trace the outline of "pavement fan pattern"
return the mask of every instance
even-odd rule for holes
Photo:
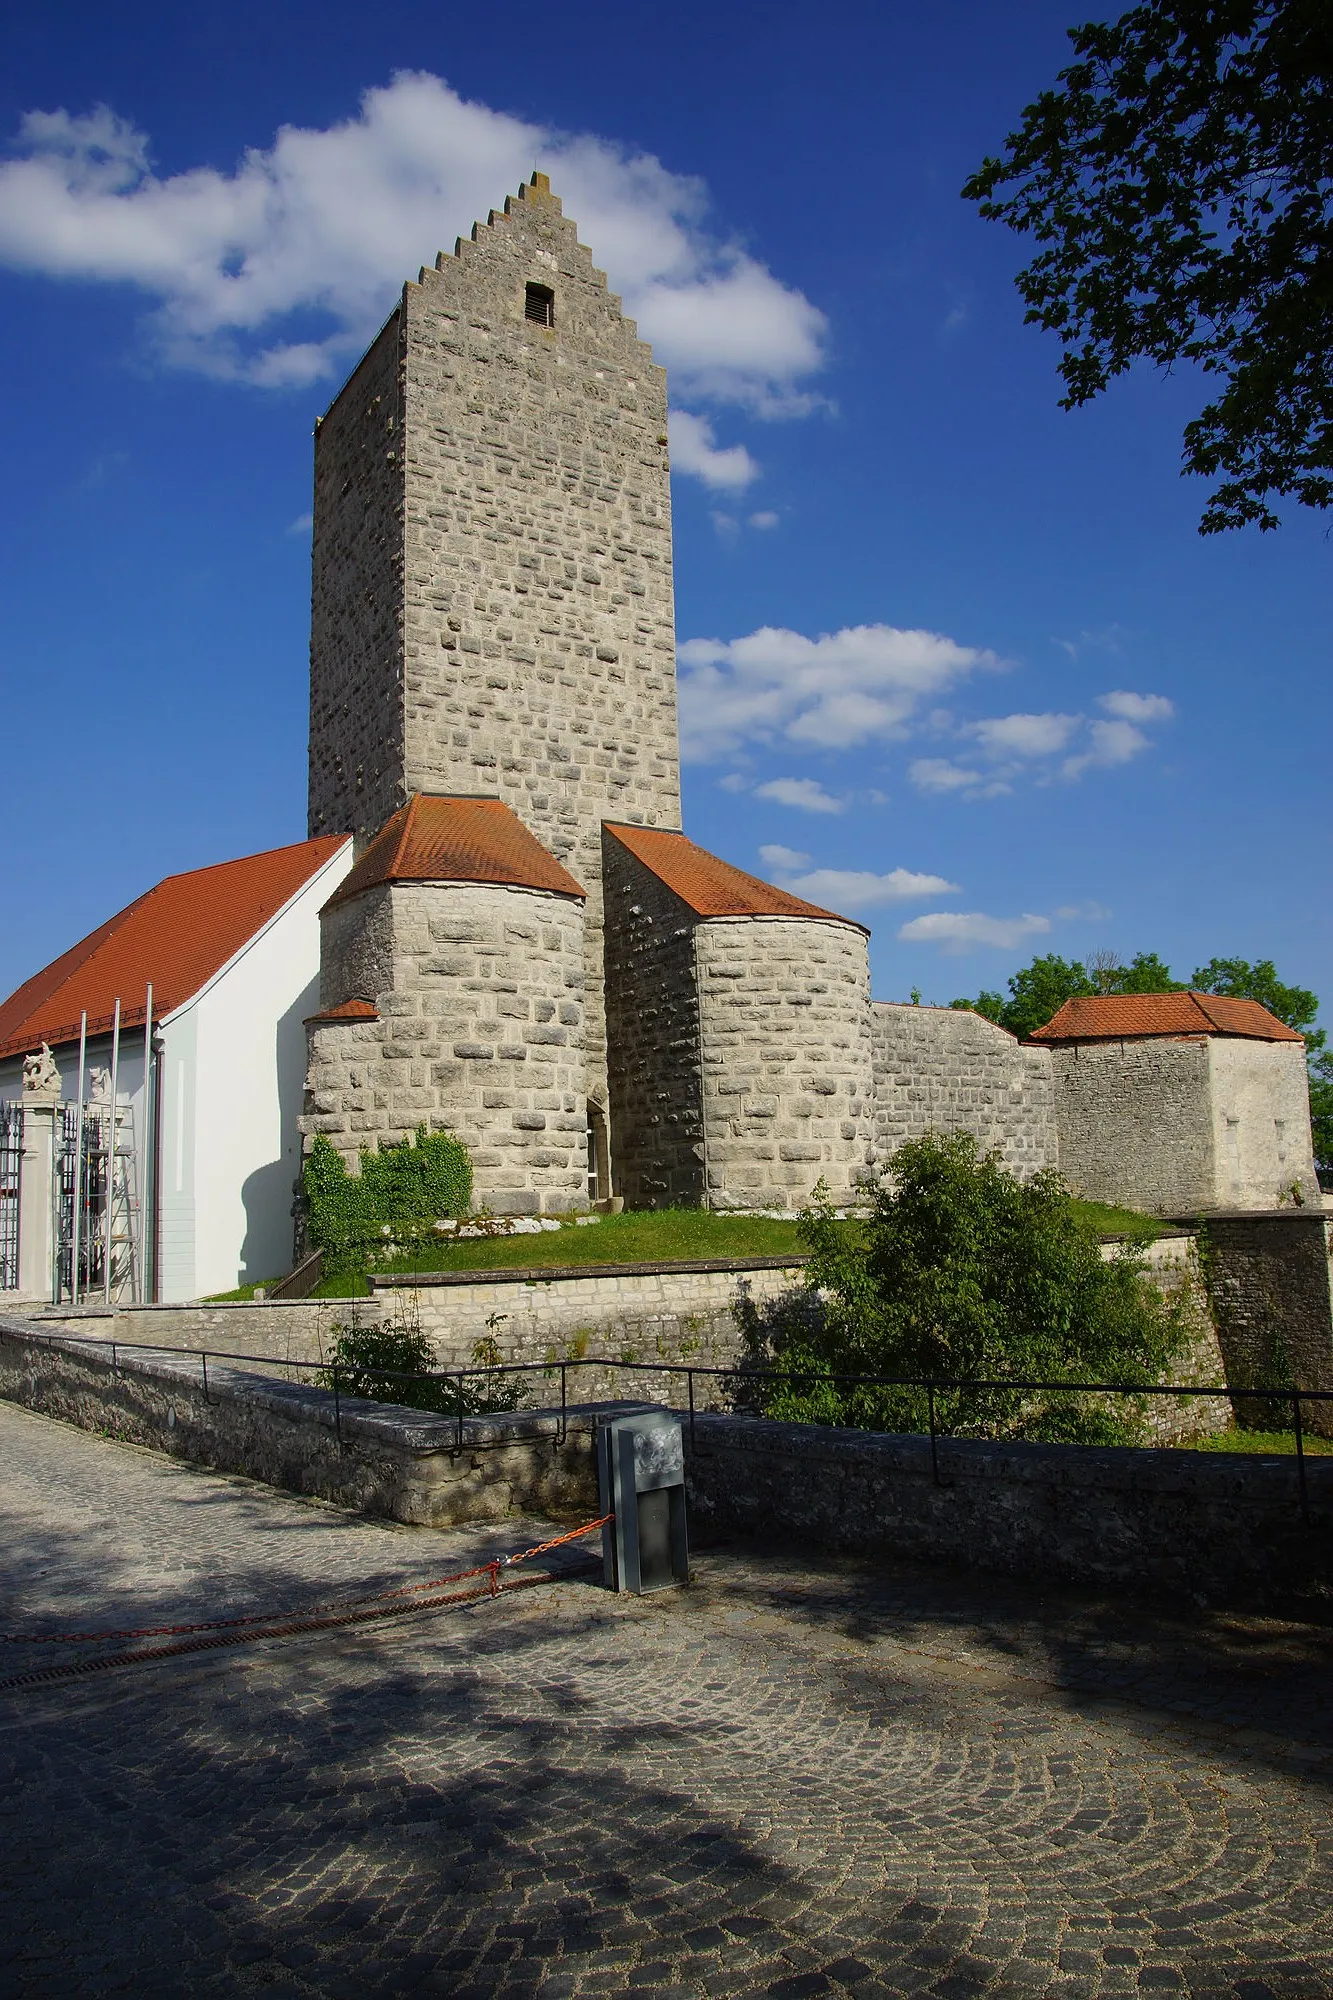
[[[951,2000],[1178,1992],[1218,2000],[1304,2000],[1333,1993],[1333,1679],[1326,1631],[887,1563],[832,1563],[794,1553],[724,1546],[697,1552],[694,1586],[642,1600],[614,1598],[564,1554],[540,1589],[369,1628],[307,1635],[0,1694],[0,1851],[4,1856],[0,1994],[448,1996],[933,1994]],[[0,1627],[39,1631],[301,1609],[362,1584],[386,1590],[540,1538],[546,1523],[451,1535],[370,1522],[0,1405]],[[4,1646],[0,1675],[69,1656],[62,1648]]]

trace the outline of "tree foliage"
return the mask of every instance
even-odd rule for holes
[[[491,1376],[487,1371],[500,1363],[500,1351],[492,1338],[482,1338],[472,1348],[473,1372],[441,1374],[431,1339],[421,1329],[418,1316],[410,1311],[399,1319],[369,1324],[335,1324],[328,1364],[317,1377],[321,1386],[337,1390],[341,1397],[373,1400],[453,1417],[514,1410],[520,1405],[522,1387],[515,1377]]]
[[[1080,961],[1067,961],[1055,954],[1040,955],[1008,979],[1009,997],[986,989],[974,1000],[959,998],[950,1003],[956,1008],[977,1011],[1023,1040],[1047,1023],[1068,999],[1107,993],[1144,993],[1182,990],[1167,966],[1156,953],[1139,953],[1126,965],[1111,953],[1103,953],[1088,966]]]
[[[773,1417],[892,1430],[926,1429],[929,1401],[925,1389],[838,1382],[838,1375],[872,1374],[933,1380],[966,1379],[1156,1383],[1182,1342],[1180,1318],[1145,1277],[1142,1251],[1126,1244],[1107,1260],[1097,1234],[1080,1219],[1058,1174],[1043,1172],[1022,1183],[1004,1169],[997,1154],[981,1155],[970,1134],[912,1140],[894,1156],[864,1226],[841,1223],[823,1198],[801,1218],[810,1257],[798,1309],[740,1309],[765,1413]],[[937,1424],[956,1435],[1095,1442],[1132,1442],[1142,1433],[1144,1405],[1138,1400],[1002,1388],[984,1391],[942,1388],[934,1392]],[[763,1371],[795,1372],[796,1379],[765,1382]]]
[[[1026,111],[1001,160],[990,156],[962,190],[985,215],[1035,239],[1037,253],[1016,279],[1030,321],[1059,335],[1066,409],[1087,403],[1139,358],[1166,369],[1187,360],[1218,380],[1219,392],[1184,430],[1184,470],[1217,481],[1201,518],[1202,534],[1250,523],[1269,530],[1279,523],[1270,501],[1286,496],[1319,509],[1333,501],[1333,14],[1327,0],[1147,0],[1111,23],[1091,22],[1069,31],[1075,59]]]

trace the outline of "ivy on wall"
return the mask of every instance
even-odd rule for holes
[[[467,1214],[472,1198],[472,1164],[466,1148],[454,1135],[441,1131],[429,1132],[423,1124],[404,1142],[360,1150],[360,1174],[350,1174],[341,1155],[324,1134],[317,1135],[303,1168],[302,1183],[308,1240],[312,1247],[324,1250],[327,1269],[363,1268],[376,1252],[392,1244],[399,1247],[432,1231],[437,1220]]]

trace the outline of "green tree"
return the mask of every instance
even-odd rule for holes
[[[1023,1040],[1048,1022],[1068,999],[1107,993],[1144,993],[1181,990],[1180,983],[1172,978],[1170,969],[1156,953],[1138,953],[1126,966],[1112,953],[1103,953],[1089,967],[1078,961],[1067,961],[1055,954],[1041,955],[1009,978],[1009,999],[985,990],[976,1000],[956,999],[952,1006],[980,1012]]]
[[[924,1389],[839,1383],[838,1375],[871,1374],[911,1378],[1156,1383],[1181,1342],[1180,1321],[1145,1276],[1142,1251],[1125,1245],[1108,1261],[1095,1232],[1081,1220],[1058,1174],[1043,1172],[1022,1183],[1004,1169],[997,1154],[981,1155],[969,1134],[912,1140],[895,1155],[863,1227],[841,1223],[824,1198],[801,1218],[811,1258],[797,1310],[742,1308],[741,1318],[767,1414],[789,1420],[832,1422],[879,1429],[924,1430],[929,1407]],[[942,1388],[934,1395],[939,1426],[961,1435],[1124,1443],[1140,1435],[1144,1414],[1140,1401],[1002,1388],[984,1391]],[[795,1378],[766,1384],[763,1372],[775,1369]]]
[[[1327,0],[1147,0],[1111,23],[1090,22],[1069,31],[1075,59],[1025,112],[1001,159],[988,157],[962,190],[986,216],[1034,239],[1038,252],[1016,279],[1030,321],[1056,333],[1062,344],[1063,408],[1085,405],[1140,358],[1167,370],[1186,360],[1218,380],[1219,393],[1184,430],[1184,470],[1218,481],[1202,514],[1202,534],[1255,522],[1263,530],[1279,524],[1270,500],[1285,496],[1324,509],[1333,497],[1333,10]]]

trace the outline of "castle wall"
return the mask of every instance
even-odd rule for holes
[[[705,1192],[703,1112],[695,970],[695,914],[610,834],[604,840],[606,915],[606,993],[614,1187],[631,1208],[702,1205]]]
[[[1022,1178],[1059,1162],[1051,1056],[1047,1050],[1025,1046],[1000,1027],[972,1011],[877,1002],[873,1006],[876,1159],[883,1164],[902,1144],[930,1133],[970,1132],[984,1153],[998,1148],[1007,1167]]]
[[[838,1203],[856,1198],[857,1178],[872,1164],[874,1112],[867,937],[853,925],[807,919],[741,917],[700,920],[695,931],[695,965],[704,1092],[704,1134],[709,1208],[801,1208],[821,1177]]]
[[[1052,1052],[1061,1170],[1075,1193],[1085,1198],[1170,1214],[1186,1213],[1216,1205],[1216,1182],[1209,1040],[1156,1037],[1134,1041],[1055,1047]]]
[[[312,600],[308,823],[311,836],[338,831],[358,834],[360,846],[405,798],[402,690],[404,465],[401,419],[402,314],[396,310],[316,430],[312,550]]]
[[[1208,1042],[1217,1204],[1224,1207],[1269,1208],[1289,1198],[1294,1184],[1314,1207],[1319,1207],[1319,1187],[1314,1165],[1304,1044],[1215,1037]]]
[[[325,924],[375,897],[387,905],[391,942],[391,982],[372,997],[383,1017],[377,1022],[312,1023],[305,1132],[325,1132],[352,1163],[360,1146],[401,1140],[421,1122],[451,1129],[473,1156],[476,1203],[502,1213],[559,1213],[585,1204],[587,1122],[583,1038],[584,939],[582,906],[573,899],[513,887],[461,884],[400,884],[372,892],[330,913]],[[368,916],[383,937],[383,907]]]

